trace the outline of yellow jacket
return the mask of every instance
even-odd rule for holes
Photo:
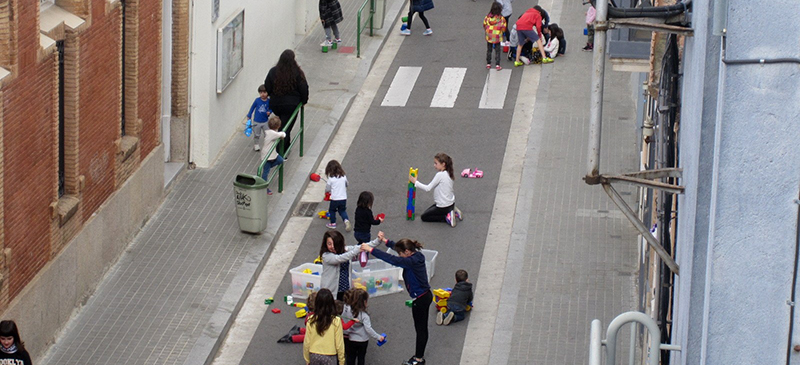
[[[321,337],[318,333],[312,321],[313,315],[310,315],[307,323],[303,346],[303,355],[307,364],[310,363],[310,353],[325,355],[337,355],[339,364],[345,364],[345,352],[343,336],[342,321],[338,316],[334,318],[330,326]]]

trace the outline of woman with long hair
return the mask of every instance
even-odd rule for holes
[[[270,97],[270,106],[274,114],[280,118],[282,123],[280,129],[286,133],[283,143],[284,148],[278,152],[286,159],[285,151],[289,146],[291,142],[291,131],[295,123],[284,130],[292,114],[300,103],[305,104],[308,102],[309,90],[308,84],[304,73],[296,61],[294,52],[288,48],[280,56],[276,65],[270,69],[265,79],[264,84]]]

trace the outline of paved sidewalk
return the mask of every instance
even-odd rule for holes
[[[308,181],[307,175],[315,168],[368,72],[384,41],[379,31],[374,38],[362,37],[362,59],[356,58],[356,52],[320,54],[318,45],[324,36],[321,27],[317,27],[297,45],[295,52],[310,84],[310,102],[305,109],[305,155],[301,159],[294,150],[286,163],[284,193],[272,195],[268,230],[259,236],[240,233],[236,220],[231,184],[238,172],[253,173],[259,155],[253,152],[249,140],[241,134],[234,135],[213,168],[188,171],[174,186],[162,205],[104,280],[76,317],[72,319],[43,360],[43,364],[203,364],[215,352],[251,285],[257,272],[261,269],[295,204]],[[345,45],[355,47],[356,13],[364,0],[340,0],[346,18],[339,28]],[[388,5],[402,0],[390,0]]]

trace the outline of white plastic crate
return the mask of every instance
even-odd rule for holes
[[[297,267],[290,269],[292,284],[292,297],[306,299],[313,292],[320,290],[321,282],[322,264],[305,263]],[[305,269],[310,269],[314,274],[303,273]]]
[[[391,265],[379,259],[369,259],[366,266],[362,268],[358,262],[351,262],[351,287],[365,289],[371,297],[395,293],[402,291],[399,281],[402,274],[402,269]]]

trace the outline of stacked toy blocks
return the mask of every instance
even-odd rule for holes
[[[407,204],[407,220],[415,220],[415,201],[416,189],[415,185],[410,178],[412,177],[416,178],[419,170],[412,167],[409,170],[408,192],[407,195],[408,199]]]

